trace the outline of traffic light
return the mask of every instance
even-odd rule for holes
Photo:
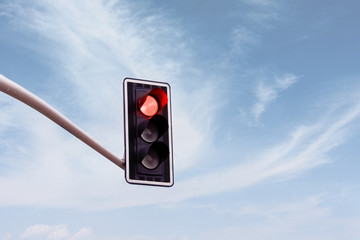
[[[173,186],[173,172],[172,139],[171,109],[170,92],[170,87],[167,83],[145,80],[129,78],[125,78],[123,83],[124,95],[124,108],[125,164],[125,177],[127,182],[137,184],[164,186]]]

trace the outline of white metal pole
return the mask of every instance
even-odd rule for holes
[[[0,91],[5,93],[26,104],[39,112],[44,115],[57,124],[66,130],[89,146],[121,168],[125,170],[124,160],[118,157],[103,147],[80,128],[73,123],[67,118],[44,101],[35,95],[11,80],[0,74]]]

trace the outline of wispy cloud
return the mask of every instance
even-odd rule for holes
[[[77,110],[82,114],[76,114],[75,122],[111,150],[115,148],[118,155],[122,156],[122,79],[127,76],[131,76],[171,82],[173,93],[175,158],[177,170],[187,169],[201,161],[197,154],[205,152],[213,131],[210,127],[217,104],[212,104],[213,108],[207,107],[210,102],[216,102],[215,87],[192,89],[185,89],[182,83],[191,83],[194,79],[190,76],[183,78],[187,70],[184,65],[191,71],[193,64],[181,32],[173,21],[162,15],[145,15],[133,4],[98,1],[86,2],[61,1],[49,4],[45,1],[37,1],[33,7],[18,1],[7,6],[16,27],[37,36],[38,42],[33,42],[33,47],[45,54],[54,64],[54,75],[53,84],[61,86],[62,91],[69,92],[71,96],[76,96],[69,111],[65,106],[60,106],[67,116]],[[5,193],[0,200],[3,205],[79,206],[73,199],[81,198],[87,202],[86,192],[97,199],[104,199],[107,206],[118,207],[116,196],[122,195],[122,191],[112,190],[122,188],[133,197],[123,201],[124,204],[139,204],[136,197],[139,192],[139,188],[129,188],[124,182],[122,170],[113,166],[105,168],[103,164],[107,161],[50,122],[19,103],[13,103],[20,108],[20,113],[13,114],[8,110],[0,117],[10,123],[18,116],[25,115],[26,119],[17,118],[26,138],[21,140],[26,152],[18,159],[29,159],[27,163],[6,175],[0,175],[0,187]],[[102,190],[96,194],[86,186],[91,186]],[[4,163],[13,162],[7,157],[1,157]],[[1,135],[8,140],[17,136]],[[76,188],[85,190],[80,195]],[[46,191],[50,195],[46,196],[40,193]],[[6,131],[12,127],[3,125]],[[44,181],[51,181],[51,184],[44,184]],[[90,176],[92,184],[87,181]],[[105,206],[98,205],[99,209]]]
[[[195,177],[190,175],[187,180],[177,181],[172,189],[162,189],[138,188],[126,185],[116,168],[104,168],[94,155],[88,153],[74,140],[67,146],[62,145],[62,138],[58,139],[57,134],[45,133],[35,141],[40,144],[34,151],[37,162],[25,172],[19,172],[9,178],[0,178],[0,187],[3,191],[1,205],[31,205],[76,207],[88,209],[108,209],[126,206],[178,202],[186,199],[229,191],[233,191],[272,179],[295,176],[309,169],[316,167],[329,161],[328,153],[333,149],[346,141],[349,127],[360,115],[360,104],[353,104],[344,111],[343,106],[326,119],[321,120],[310,126],[299,126],[283,143],[277,144],[266,150],[262,149],[258,156],[254,156],[243,163],[229,167],[214,169],[213,173],[202,173]],[[61,149],[48,153],[39,151],[47,147],[47,141],[51,141]],[[72,163],[72,154],[82,163]],[[81,160],[84,153],[89,157],[85,160]],[[47,179],[53,183],[50,185],[43,179]],[[46,126],[46,121],[42,122],[41,127]],[[214,160],[220,161],[221,155]],[[92,170],[97,166],[97,171]],[[53,136],[50,140],[47,136]],[[118,200],[121,195],[121,201]],[[78,189],[82,189],[79,193]]]
[[[230,46],[231,54],[238,55],[242,57],[246,55],[253,47],[261,45],[262,40],[262,33],[270,28],[275,20],[279,18],[278,15],[279,10],[278,8],[279,4],[274,1],[268,0],[242,0],[239,2],[248,6],[245,7],[250,7],[249,11],[247,11],[245,15],[244,12],[241,12],[243,22],[235,27],[234,28],[230,35]]]
[[[244,55],[247,51],[246,51],[249,47],[258,43],[259,41],[259,37],[254,32],[249,29],[242,26],[237,28],[233,30],[231,37],[232,47],[232,52],[240,55]]]
[[[174,131],[175,141],[178,147],[175,153],[175,158],[184,160],[178,164],[179,169],[183,169],[196,162],[193,157],[199,150],[201,145],[210,135],[206,122],[212,118],[213,113],[205,108],[201,109],[204,114],[194,118],[191,112],[208,101],[198,96],[209,95],[216,89],[207,88],[206,92],[199,92],[195,89],[190,91],[185,90],[182,83],[191,82],[191,77],[182,78],[182,74],[192,65],[189,52],[183,39],[182,34],[175,22],[162,15],[147,15],[134,5],[123,2],[119,3],[98,1],[81,4],[68,1],[62,1],[50,5],[40,2],[39,7],[27,12],[25,18],[30,29],[41,36],[45,42],[49,40],[60,47],[50,50],[60,64],[69,83],[76,86],[70,90],[77,98],[73,105],[79,106],[88,119],[82,122],[93,131],[108,144],[114,148],[119,148],[119,142],[122,142],[121,129],[122,110],[118,107],[122,105],[122,79],[129,75],[135,77],[169,82],[173,87]],[[186,139],[189,133],[193,133],[193,142],[189,143]],[[111,140],[107,137],[114,133],[115,128],[117,141]],[[101,123],[99,128],[95,127],[100,122],[107,122],[107,131]],[[109,118],[118,120],[110,122]]]
[[[328,153],[333,149],[343,143],[347,138],[348,134],[347,130],[350,126],[352,122],[359,118],[360,112],[360,104],[356,103],[349,107],[344,112],[342,107],[326,120],[320,120],[312,126],[303,126],[299,127],[290,135],[290,139],[286,139],[284,142],[262,151],[259,155],[240,164],[230,167],[232,168],[216,169],[213,173],[203,174],[198,177],[179,183],[179,188],[183,190],[178,198],[185,198],[204,195],[225,191],[231,191],[256,184],[270,178],[278,178],[290,176],[295,176],[306,170],[316,167],[329,161]]]
[[[256,88],[255,93],[257,100],[257,102],[253,105],[252,110],[253,115],[256,121],[258,121],[262,114],[266,109],[267,106],[276,99],[281,92],[284,91],[296,82],[299,78],[299,76],[296,76],[292,74],[287,74],[287,75],[280,77],[275,77],[275,81],[271,83],[265,83],[267,82],[260,80]]]
[[[40,43],[34,43],[39,50],[42,44],[52,44],[52,48],[44,48],[44,52],[48,51],[48,57],[54,61],[54,70],[59,75],[55,80],[73,96],[76,96],[75,107],[83,116],[76,119],[82,127],[107,147],[122,155],[122,120],[121,80],[128,74],[138,77],[160,80],[169,80],[173,87],[175,160],[175,166],[182,170],[188,170],[202,161],[221,162],[221,153],[212,154],[214,145],[208,144],[218,139],[213,139],[215,109],[220,107],[218,86],[198,89],[184,89],[184,83],[197,84],[194,77],[183,78],[195,63],[191,59],[192,52],[187,47],[181,32],[175,23],[166,16],[148,16],[132,15],[129,11],[133,6],[129,4],[114,7],[113,2],[94,1],[90,2],[58,1],[49,4],[45,1],[39,1],[35,8],[20,4],[11,6],[17,27],[24,26],[40,38]],[[346,110],[341,111],[327,120],[320,120],[312,126],[299,127],[283,141],[265,149],[261,147],[258,154],[245,162],[232,166],[222,166],[209,173],[200,171],[198,176],[189,174],[176,182],[172,189],[158,189],[127,185],[124,180],[122,170],[108,163],[94,152],[45,119],[25,107],[13,103],[16,113],[8,110],[0,115],[8,125],[2,131],[8,131],[16,116],[27,116],[17,121],[28,139],[22,139],[25,150],[17,160],[22,159],[25,164],[13,171],[0,175],[0,187],[2,194],[0,206],[36,206],[65,207],[98,210],[139,205],[149,205],[167,202],[174,203],[191,198],[228,191],[234,191],[273,178],[287,176],[301,172],[327,162],[327,153],[347,139],[346,132],[348,125],[359,116],[360,106],[356,104]],[[252,111],[254,118],[258,120],[270,104],[284,91],[297,81],[298,76],[290,74],[267,81],[260,81],[256,90],[256,102],[253,106]],[[242,41],[253,42],[250,33]],[[6,162],[14,162],[6,155],[2,160]],[[237,149],[225,149],[236,153]],[[2,138],[11,138],[4,134]],[[207,76],[205,69],[202,76]],[[74,111],[63,108],[70,113]]]
[[[272,6],[276,3],[272,0],[242,0],[242,2],[252,5],[254,5],[260,7]]]
[[[358,217],[339,217],[334,216],[330,207],[326,206],[325,198],[321,195],[308,196],[309,197],[290,202],[281,202],[274,206],[249,206],[247,209],[243,208],[238,211],[234,209],[224,212],[227,216],[236,214],[239,219],[247,219],[241,224],[236,224],[236,220],[234,223],[197,236],[198,239],[209,239],[230,238],[234,236],[241,236],[246,239],[277,239],[281,240],[290,238],[295,239],[338,239],[345,236],[350,239],[356,238],[359,232],[360,220]],[[256,221],[252,221],[248,219],[256,219]]]
[[[189,208],[197,212],[198,208],[210,210],[219,221],[226,218],[236,219],[229,223],[218,224],[218,226],[207,231],[198,231],[195,233],[188,233],[176,234],[165,232],[161,235],[162,239],[189,239],[190,235],[198,239],[219,239],[223,237],[231,237],[240,235],[247,239],[263,239],[269,237],[280,240],[295,236],[295,239],[337,239],[342,236],[346,235],[351,239],[358,235],[360,220],[357,216],[343,216],[339,217],[335,214],[337,209],[328,203],[329,198],[339,201],[345,199],[336,192],[334,193],[323,193],[300,197],[296,199],[278,201],[274,202],[268,201],[263,202],[259,199],[248,205],[238,202],[231,202],[236,206],[231,206],[217,205],[215,202],[210,205],[193,205]],[[63,225],[53,225],[39,224],[28,227],[22,234],[22,239],[69,239],[73,240],[78,239],[99,239],[100,237],[96,235],[98,228],[82,228],[78,230],[71,231],[71,226]],[[130,236],[123,235],[111,236],[111,233],[101,236],[101,239],[118,239],[119,237],[129,239],[159,239],[150,233],[146,234],[140,232],[134,235]],[[8,233],[9,239],[12,239],[13,234]],[[308,231],[303,231],[305,227]],[[177,208],[181,209],[182,205]]]
[[[253,10],[248,13],[247,16],[248,19],[259,26],[266,27],[270,26],[269,22],[270,20],[274,20],[279,18],[279,9],[281,5],[277,2],[272,0],[243,0],[241,1],[248,5],[253,7]]]
[[[67,225],[53,225],[37,224],[39,225],[34,225],[29,227],[25,230],[21,236],[22,239],[52,239],[57,240],[66,239],[70,240],[91,239],[95,239],[92,232],[91,228],[82,228],[78,231],[74,233],[71,233],[68,228]]]

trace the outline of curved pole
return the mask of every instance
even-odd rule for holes
[[[44,101],[35,95],[19,85],[0,74],[0,91],[5,93],[26,104],[39,112],[44,115],[57,124],[66,130],[89,146],[121,168],[125,170],[124,160],[119,158],[106,149],[97,142],[92,138],[85,132],[73,123],[67,118],[52,107]]]

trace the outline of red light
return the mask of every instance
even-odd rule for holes
[[[149,95],[153,96],[157,101],[159,106],[159,112],[164,108],[168,101],[168,98],[165,92],[160,88],[153,88],[149,93]]]
[[[146,95],[145,97],[141,99],[139,105],[139,109],[141,113],[148,117],[152,117],[153,116],[158,112],[159,108],[158,103],[154,97],[149,95]]]
[[[168,101],[168,98],[165,92],[160,88],[154,88],[146,95],[139,100],[139,109],[141,113],[145,116],[150,118],[157,114],[158,113],[164,108]]]

